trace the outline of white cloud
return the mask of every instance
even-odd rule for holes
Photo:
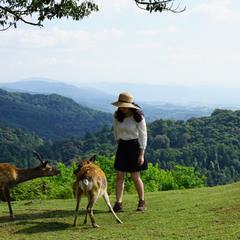
[[[131,10],[136,9],[136,5],[134,1],[135,0],[110,0],[112,1],[106,0],[97,0],[93,1],[95,2],[99,5],[100,9],[100,11],[104,11],[119,12],[125,10]]]
[[[80,30],[74,31],[67,31],[55,28],[55,29],[47,31],[42,29],[40,30],[37,29],[33,30],[15,30],[9,31],[3,34],[0,39],[0,48],[18,49],[38,49],[59,47],[72,48],[73,46],[78,49],[86,50],[92,45],[99,41],[110,40],[117,40],[123,36],[123,32],[119,30],[114,28],[98,30],[99,31],[84,31]]]
[[[143,43],[138,43],[134,45],[134,48],[144,50],[144,49],[146,50],[150,49],[149,50],[153,49],[152,50],[162,49],[164,47],[163,44],[162,44],[158,42],[141,42]]]
[[[136,31],[136,34],[139,36],[145,36],[147,37],[156,36],[163,33],[174,33],[178,32],[178,31],[177,27],[173,26],[168,26],[164,28],[157,28],[159,29],[153,28],[155,29],[151,28],[153,29],[147,29]]]
[[[209,19],[217,21],[239,21],[240,19],[240,15],[239,11],[236,10],[234,4],[232,0],[209,0],[204,3],[199,4],[190,12],[193,13],[203,15],[208,17]]]

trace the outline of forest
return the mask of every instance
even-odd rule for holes
[[[216,109],[210,117],[192,118],[186,121],[164,120],[158,120],[148,124],[148,144],[145,157],[149,162],[163,170],[172,170],[178,165],[192,167],[204,177],[206,185],[211,186],[225,184],[240,180],[240,111],[236,111]],[[88,132],[82,137],[66,138],[54,141],[43,139],[34,134],[31,134],[19,129],[15,129],[2,125],[0,137],[0,162],[10,162],[14,163],[18,166],[25,167],[31,166],[35,164],[37,160],[33,160],[32,150],[34,149],[41,153],[43,157],[49,159],[53,162],[61,162],[68,166],[72,164],[71,160],[78,156],[82,159],[94,154],[112,159],[116,150],[116,146],[113,135],[113,130],[111,125],[106,125],[96,132]]]
[[[48,139],[55,140],[70,137],[75,137],[84,136],[87,131],[91,131],[92,132],[100,130],[104,124],[111,124],[112,120],[111,114],[94,110],[80,105],[71,99],[57,94],[43,95],[45,94],[33,94],[17,92],[10,92],[0,89],[0,123],[2,123],[15,128],[20,128],[25,130],[28,132],[33,133],[44,139]]]

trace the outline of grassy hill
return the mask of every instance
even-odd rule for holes
[[[239,226],[240,212],[240,183],[228,185],[208,188],[162,192],[147,193],[146,198],[148,205],[148,210],[144,213],[139,213],[135,212],[136,204],[136,195],[124,195],[124,202],[125,212],[118,214],[125,224],[120,225],[116,223],[114,219],[108,212],[102,198],[98,201],[95,207],[95,217],[96,221],[101,227],[98,229],[93,229],[90,224],[82,225],[84,218],[86,202],[85,197],[81,203],[81,208],[77,227],[72,227],[75,204],[75,199],[65,200],[59,200],[43,201],[39,200],[31,201],[20,201],[13,204],[14,211],[17,218],[13,223],[8,220],[8,212],[6,204],[1,204],[0,219],[0,239],[9,240],[29,239],[34,240],[46,239],[50,240],[61,239],[132,239],[161,239],[165,240],[176,239],[180,239],[231,240],[240,239],[240,230]],[[114,197],[111,196],[112,203]]]
[[[48,95],[20,93],[11,93],[0,89],[0,122],[4,123],[11,127],[20,128],[36,134],[43,138],[52,139],[54,140],[69,137],[78,137],[82,136],[87,132],[93,132],[99,130],[104,124],[112,124],[112,115],[98,111],[83,107],[78,104],[71,99],[55,94]]]

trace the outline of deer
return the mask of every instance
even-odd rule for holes
[[[75,216],[73,226],[76,226],[77,219],[80,202],[82,195],[86,195],[88,198],[88,203],[86,209],[86,213],[84,223],[85,225],[87,222],[87,216],[89,215],[93,227],[98,229],[99,225],[95,221],[93,214],[93,207],[96,202],[98,198],[102,196],[106,204],[118,223],[122,224],[122,221],[118,217],[114,211],[110,203],[109,196],[107,190],[107,181],[106,176],[102,169],[93,162],[96,160],[96,154],[89,159],[81,161],[78,166],[74,173],[76,176],[76,180],[73,184],[73,193],[76,199],[76,203]]]
[[[41,164],[36,167],[32,168],[18,168],[14,165],[7,163],[0,163],[0,198],[3,202],[7,202],[9,210],[10,217],[10,221],[15,219],[11,205],[10,188],[20,183],[41,177],[52,176],[58,175],[61,172],[54,166],[48,165],[48,161],[43,160],[39,153],[38,154],[35,150],[33,153],[35,154],[40,163]]]

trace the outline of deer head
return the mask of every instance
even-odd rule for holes
[[[43,160],[40,154],[35,151],[32,153],[34,153],[39,161],[40,161],[40,165],[37,167],[40,172],[41,170],[42,176],[54,176],[59,174],[60,172],[57,168],[56,166],[51,166],[53,165],[48,164],[48,161]]]
[[[90,159],[86,160],[84,160],[80,161],[76,170],[74,170],[74,174],[77,175],[77,174],[81,169],[83,166],[93,163],[96,159],[96,155],[93,155]]]

